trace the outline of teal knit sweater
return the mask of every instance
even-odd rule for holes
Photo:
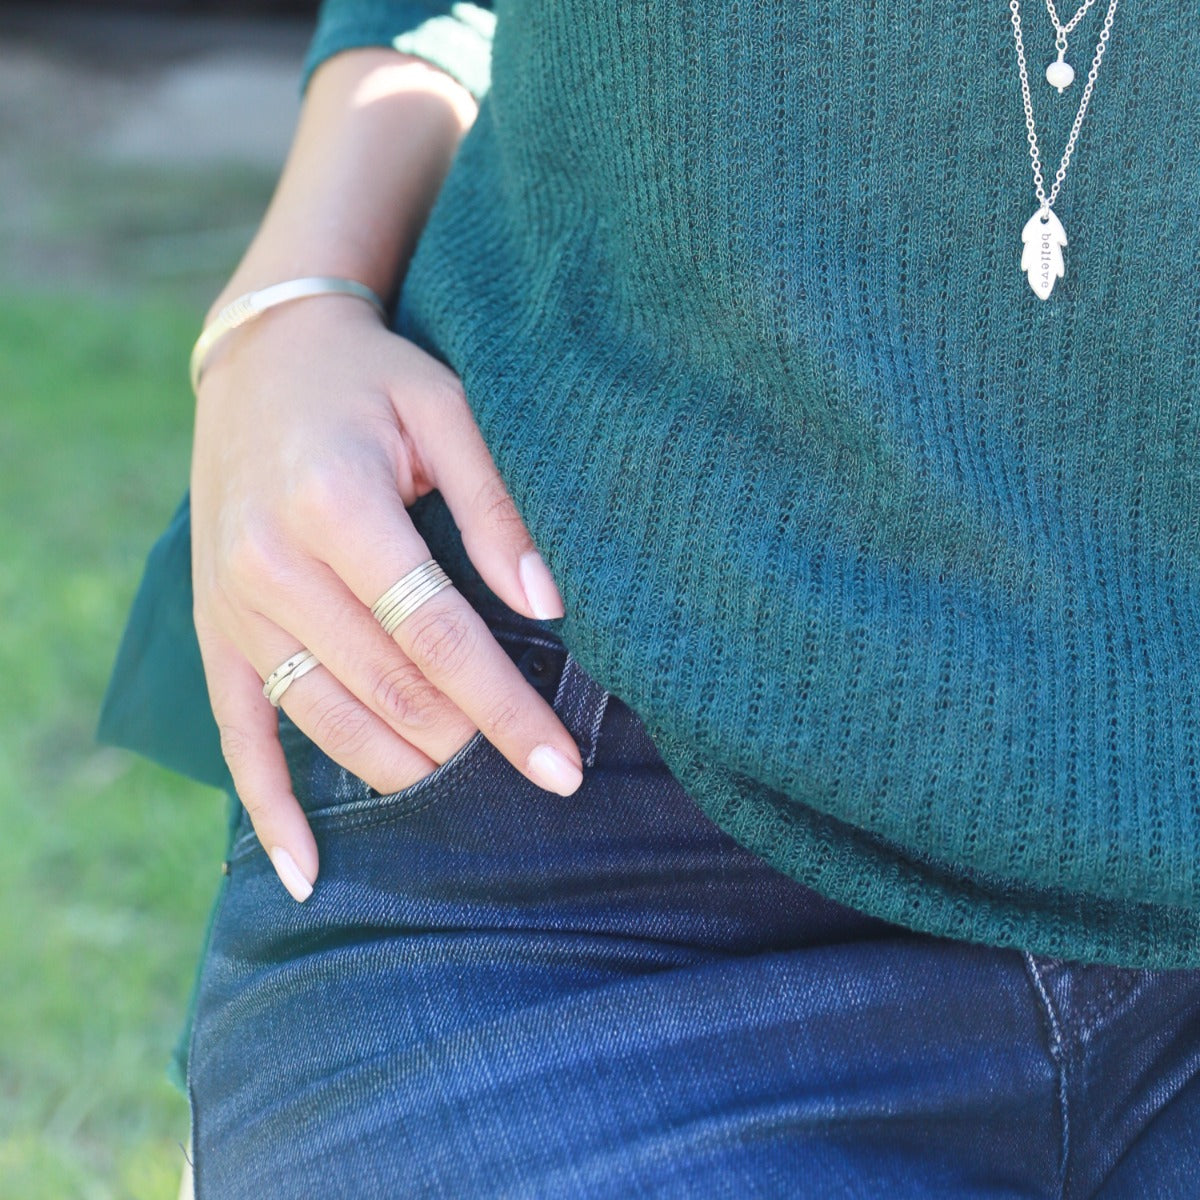
[[[487,443],[566,599],[561,635],[586,670],[640,714],[672,772],[716,824],[782,871],[838,901],[916,930],[1063,957],[1144,966],[1200,966],[1200,107],[1200,23],[1183,3],[1122,8],[1056,212],[1067,228],[1066,277],[1043,303],[1020,272],[1021,229],[1036,208],[1007,2],[919,0],[901,10],[874,0],[498,1],[495,22],[473,5],[332,0],[323,11],[309,64],[349,46],[392,43],[437,62],[479,93],[491,86],[446,183],[403,285],[399,326],[459,372]],[[1061,96],[1041,80],[1054,37],[1041,4],[1026,4],[1025,34],[1044,161],[1054,175],[1105,7],[1098,4],[1071,38],[1079,82]],[[461,556],[449,533],[434,552]]]

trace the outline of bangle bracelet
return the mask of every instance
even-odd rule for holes
[[[384,304],[375,292],[354,280],[336,277],[313,276],[287,281],[245,294],[226,305],[202,331],[191,352],[189,368],[193,392],[197,389],[208,353],[214,344],[227,333],[253,320],[269,309],[294,300],[329,294],[342,294],[357,297],[371,304],[382,317],[386,317]]]

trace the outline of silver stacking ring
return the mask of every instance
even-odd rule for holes
[[[268,676],[263,687],[263,694],[274,707],[278,707],[283,695],[292,683],[320,665],[319,661],[311,651],[301,650],[290,657]]]
[[[451,580],[435,559],[429,559],[409,571],[383,594],[372,607],[372,614],[390,637],[405,619],[411,616],[419,607],[439,592],[453,585]]]

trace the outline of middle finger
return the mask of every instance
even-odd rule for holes
[[[316,563],[307,578],[291,580],[272,620],[317,656],[328,674],[373,717],[438,764],[445,761],[474,734],[476,727],[422,672],[378,624],[367,609],[328,568]],[[329,746],[316,737],[317,744],[339,761]],[[289,692],[301,686],[302,679]]]

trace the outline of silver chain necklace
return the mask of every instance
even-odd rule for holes
[[[1111,0],[1072,129],[1049,195],[1045,190],[1021,29],[1020,0],[1010,0],[1010,6],[1034,182],[1039,208],[1024,226],[1021,236],[1024,248],[1020,264],[1035,294],[1042,300],[1048,299],[1057,280],[1066,273],[1062,250],[1067,244],[1066,233],[1052,209],[1063,183],[1091,97],[1115,16],[1118,0]],[[1056,31],[1059,60],[1047,69],[1047,80],[1061,92],[1074,78],[1074,72],[1064,60],[1067,36],[1095,0],[1086,0],[1065,27],[1059,22],[1051,0],[1046,0]],[[1069,80],[1060,72],[1057,79],[1050,74],[1060,63],[1072,75]]]
[[[1075,75],[1073,67],[1065,61],[1068,45],[1068,38],[1070,34],[1094,4],[1096,0],[1084,0],[1072,18],[1064,24],[1060,21],[1053,0],[1045,0],[1048,14],[1056,32],[1056,49],[1059,57],[1047,67],[1046,74],[1047,81],[1061,93],[1073,82]]]

